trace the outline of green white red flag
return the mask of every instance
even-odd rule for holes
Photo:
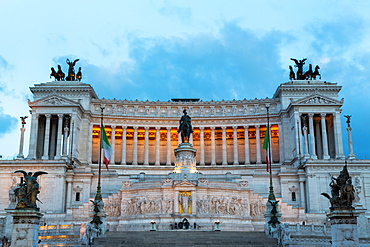
[[[113,152],[112,148],[110,144],[104,128],[104,125],[101,126],[102,137],[102,141],[101,148],[103,149],[104,157],[104,162],[106,166],[106,167],[108,171],[108,167],[109,161]]]
[[[266,170],[268,173],[270,168],[271,170],[271,165],[269,159],[270,146],[269,143],[270,142],[269,139],[269,128],[267,125],[265,137],[264,138],[263,149],[267,150],[266,151]]]

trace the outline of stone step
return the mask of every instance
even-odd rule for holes
[[[212,246],[227,246],[231,247],[254,246],[268,247],[277,246],[277,240],[269,237],[263,232],[237,232],[215,231],[172,230],[174,231],[136,231],[114,232],[107,232],[105,236],[94,239],[94,247],[105,247],[109,246],[120,247],[132,247],[139,246],[144,247],[148,246],[153,247],[153,246],[170,247],[174,246],[178,247],[193,246],[201,247]]]

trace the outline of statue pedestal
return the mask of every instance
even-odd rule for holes
[[[269,200],[266,204],[266,212],[264,215],[265,219],[265,223],[264,230],[266,234],[274,238],[277,238],[278,234],[277,229],[279,225],[280,219],[282,215],[283,214],[281,214],[277,203],[275,208],[276,212],[274,213],[272,213],[274,207]],[[274,203],[277,201],[275,200],[271,201]],[[271,223],[272,222],[276,223],[275,224],[275,225]]]
[[[7,210],[13,217],[13,222],[11,242],[11,246],[17,246],[38,247],[38,233],[40,221],[41,217],[42,219],[43,214],[38,211],[30,209],[21,209],[16,210]]]
[[[196,149],[189,143],[182,143],[174,150],[176,159],[175,162],[175,168],[172,173],[181,173],[185,174],[190,173],[198,173],[197,169],[196,168],[196,157],[195,159],[196,153]]]
[[[357,224],[357,217],[362,213],[356,210],[342,209],[336,209],[327,214],[330,221],[331,226],[332,242],[333,247],[355,246],[359,246],[359,240]]]

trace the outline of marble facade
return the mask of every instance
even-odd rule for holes
[[[329,189],[330,178],[337,175],[343,166],[345,155],[343,149],[341,107],[344,101],[337,98],[342,86],[324,81],[295,81],[280,84],[272,97],[263,99],[219,101],[204,101],[193,99],[175,99],[166,102],[158,101],[154,102],[133,100],[100,99],[90,84],[74,81],[56,81],[37,84],[30,88],[34,99],[28,103],[32,111],[31,120],[25,127],[30,135],[28,156],[10,161],[0,160],[0,174],[2,183],[0,197],[0,217],[6,217],[5,208],[9,207],[11,197],[8,192],[20,179],[20,175],[12,173],[21,167],[28,171],[45,171],[50,174],[39,178],[41,193],[39,197],[43,204],[39,205],[47,224],[64,223],[85,223],[90,221],[91,199],[96,195],[100,129],[100,106],[104,104],[104,123],[113,151],[108,171],[103,168],[102,177],[102,193],[105,206],[107,228],[113,230],[146,230],[154,219],[158,230],[169,230],[171,223],[178,222],[185,218],[204,229],[212,229],[218,219],[222,230],[263,230],[267,199],[269,191],[269,175],[266,171],[265,151],[262,147],[266,129],[266,104],[270,104],[270,116],[272,148],[272,169],[274,190],[282,214],[281,221],[293,224],[304,222],[318,224],[324,224],[330,203],[319,194]],[[195,163],[197,172],[184,177],[174,173],[176,158],[174,151],[181,142],[177,132],[178,124],[184,107],[192,118],[193,132],[190,142],[196,150]],[[357,160],[352,152],[347,164],[351,177],[356,177],[358,206],[366,210],[370,201],[370,160]],[[366,219],[370,216],[370,212],[365,210]]]

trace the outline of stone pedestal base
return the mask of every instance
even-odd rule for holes
[[[355,246],[359,246],[359,240],[357,224],[357,218],[361,212],[354,210],[349,210],[345,209],[341,210],[339,209],[331,212],[327,215],[330,220],[331,227],[332,241],[332,246],[334,247]]]
[[[189,143],[182,143],[174,150],[176,159],[175,162],[175,166],[176,166],[173,172],[174,173],[185,173],[183,174],[190,173],[197,173],[195,155],[196,157],[196,149]]]
[[[37,211],[33,210],[7,210],[13,217],[13,224],[11,242],[11,246],[26,247],[38,247],[38,233],[40,221],[41,217],[42,219],[43,214]]]

